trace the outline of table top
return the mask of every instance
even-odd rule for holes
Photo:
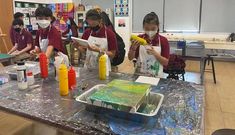
[[[0,87],[0,110],[6,111],[11,113],[60,128],[80,134],[153,134],[157,131],[161,134],[191,134],[198,135],[204,132],[204,126],[203,121],[204,115],[204,89],[202,86],[186,82],[162,79],[157,86],[152,86],[152,92],[162,93],[165,97],[161,108],[157,116],[152,118],[151,120],[144,123],[137,123],[129,121],[125,121],[113,117],[107,114],[100,115],[86,111],[84,105],[75,101],[74,96],[85,91],[77,89],[72,92],[67,96],[63,97],[59,96],[58,82],[55,81],[54,76],[52,76],[46,80],[36,79],[36,83],[27,90],[23,91],[18,90],[16,82],[12,81]],[[132,80],[133,82],[138,76],[118,73],[111,73],[110,77],[105,81],[99,81],[97,71],[89,71],[84,69],[80,69],[80,77],[77,81],[78,85],[88,84],[88,89],[97,84],[106,84],[114,79]],[[1,73],[11,69],[11,67],[7,67]]]
[[[204,43],[205,49],[209,49],[222,50],[235,50],[235,42],[221,41],[203,41]],[[170,42],[176,42],[180,40],[173,39],[169,39]]]

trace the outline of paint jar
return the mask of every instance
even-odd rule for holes
[[[29,86],[34,84],[35,80],[34,81],[34,76],[32,72],[28,72],[27,74],[27,78],[28,84]]]
[[[21,90],[27,89],[28,87],[28,85],[26,73],[26,67],[24,62],[18,62],[17,65],[17,80],[18,88]]]

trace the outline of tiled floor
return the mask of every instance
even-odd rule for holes
[[[213,83],[213,77],[211,73],[205,73],[205,85],[206,95],[205,100],[206,98],[205,117],[205,135],[211,135],[215,130],[223,128],[231,128],[235,129],[235,87],[234,89],[235,83],[235,63],[223,62],[217,62],[215,63],[216,69],[217,85]],[[186,80],[190,81],[199,82],[199,78],[198,73],[192,73],[195,72],[199,72],[199,62],[193,62],[189,61],[191,62],[187,62],[187,66],[186,68],[188,72],[191,72],[186,75]],[[133,67],[132,63],[127,60],[119,67],[119,71],[127,73],[133,73]],[[14,116],[9,115],[2,113],[0,115],[0,124],[1,126],[1,119],[8,117],[12,117],[8,119],[11,119],[14,124],[13,119],[19,119]],[[23,119],[19,122],[23,123],[21,125],[28,122]],[[1,130],[2,132],[2,127],[0,126],[0,132]],[[50,131],[52,129],[49,129],[48,132]],[[39,135],[41,134],[35,133]]]

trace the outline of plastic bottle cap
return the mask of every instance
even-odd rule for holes
[[[73,72],[71,73],[75,72],[74,68],[72,66],[69,70],[69,72]]]
[[[44,58],[45,56],[46,58],[46,54],[44,53],[40,53],[39,56],[40,57]]]
[[[33,76],[33,73],[32,72],[28,72],[27,75],[28,76]]]

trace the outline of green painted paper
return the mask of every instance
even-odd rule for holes
[[[89,98],[92,103],[94,103],[94,101],[99,101],[101,102],[101,106],[105,107],[106,106],[111,105],[113,109],[118,110],[127,110],[131,108],[135,107],[140,104],[141,101],[145,98],[149,91],[149,89],[151,85],[134,82],[130,81],[120,80],[115,80],[111,82],[105,86],[107,87],[102,88],[90,96]]]

